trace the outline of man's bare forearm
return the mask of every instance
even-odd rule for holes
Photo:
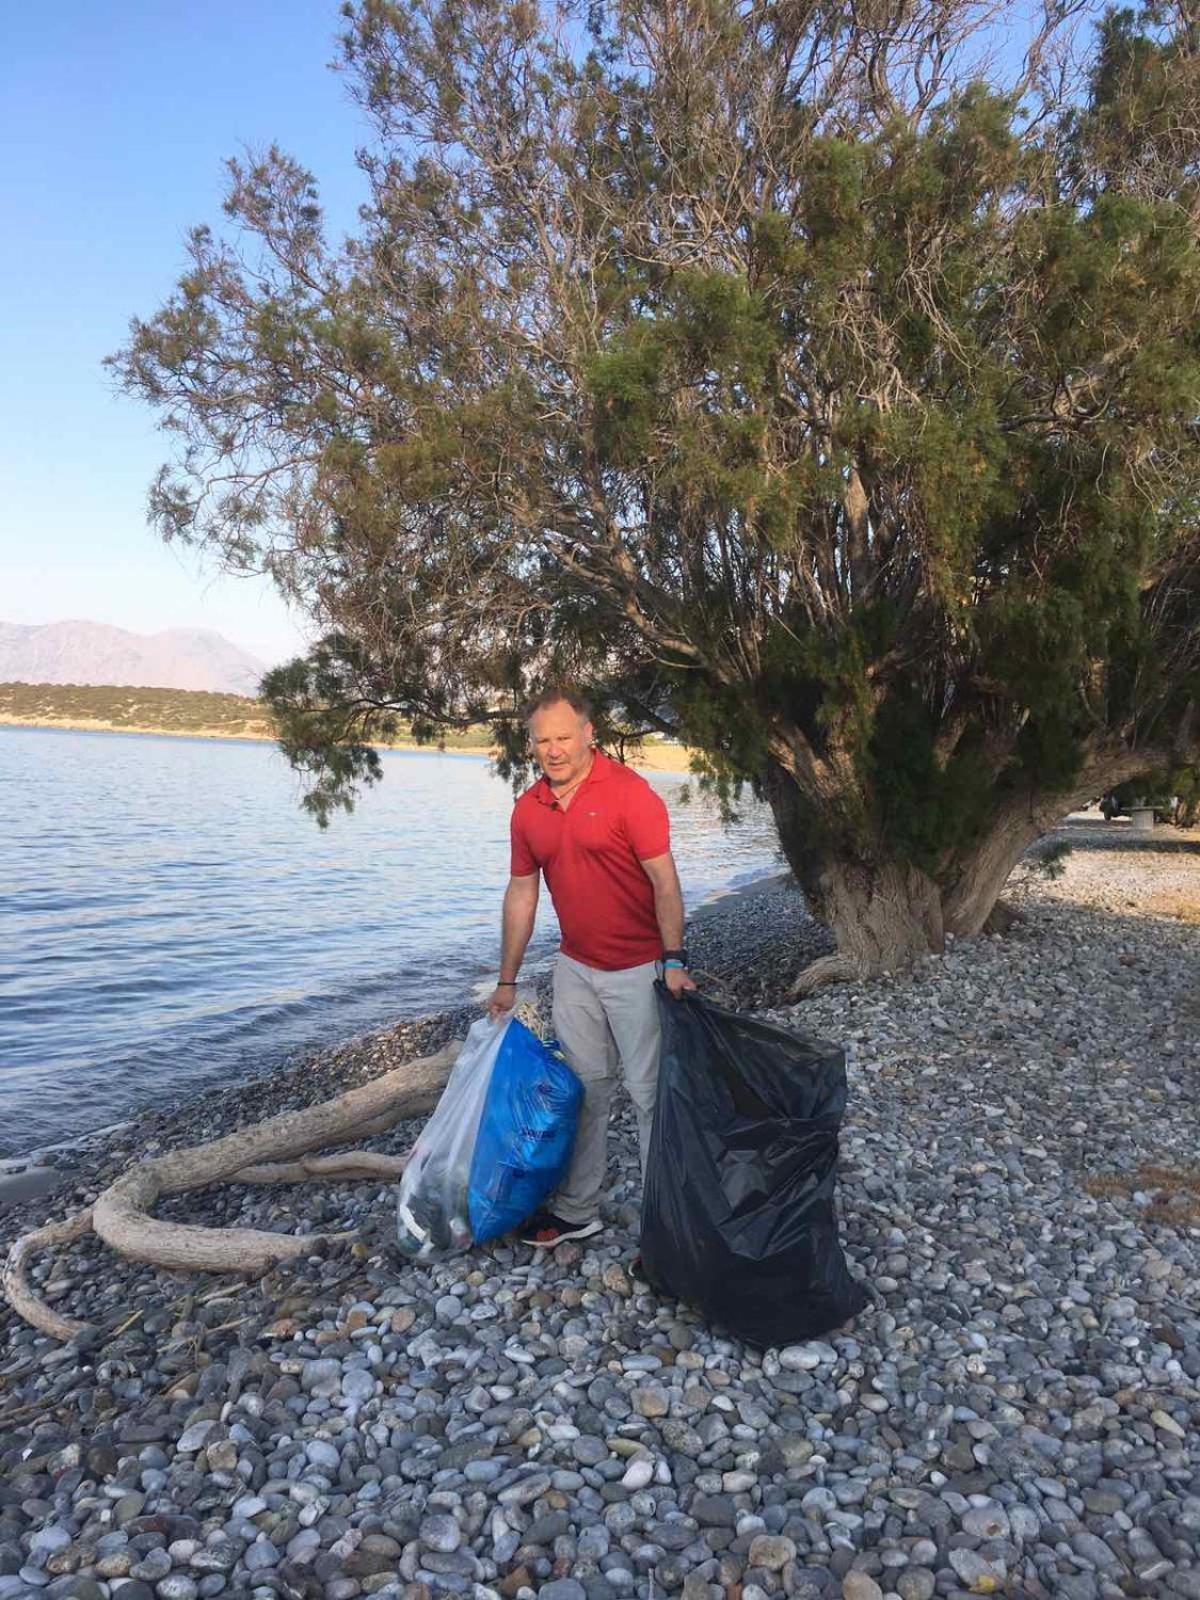
[[[534,927],[537,907],[537,891],[519,890],[510,885],[505,894],[502,913],[502,942],[500,979],[510,981],[516,981]]]
[[[677,874],[673,866],[666,882],[655,884],[655,912],[664,950],[682,948],[684,938],[685,916],[681,890]]]

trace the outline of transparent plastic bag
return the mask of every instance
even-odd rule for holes
[[[472,1025],[436,1107],[417,1140],[402,1176],[398,1204],[398,1244],[403,1253],[419,1260],[467,1246],[471,1241],[467,1212],[467,1195],[476,1135],[485,1104],[493,1066],[505,1029],[484,1017]]]
[[[467,1249],[519,1226],[557,1186],[570,1160],[583,1088],[560,1055],[512,1016],[496,1023],[484,1017],[472,1026],[437,1106],[418,1139],[402,1178],[398,1202],[398,1244],[403,1254],[422,1260]]]

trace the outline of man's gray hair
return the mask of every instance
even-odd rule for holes
[[[591,701],[583,694],[569,687],[555,686],[548,686],[526,705],[524,716],[527,725],[536,713],[559,703],[566,703],[587,722],[593,719],[593,709]]]

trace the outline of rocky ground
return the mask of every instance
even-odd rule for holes
[[[960,1596],[1200,1596],[1200,1192],[1195,1171],[1200,1070],[1200,843],[1164,837],[1133,850],[1121,826],[1078,825],[1065,876],[1053,884],[1023,868],[1015,891],[1026,917],[1006,939],[963,942],[906,977],[826,991],[795,1008],[780,1000],[800,943],[810,955],[824,946],[796,894],[781,888],[724,902],[693,930],[698,961],[779,1022],[846,1041],[852,1082],[840,1193],[846,1249],[873,1300],[854,1325],[816,1342],[757,1353],[701,1325],[684,1306],[659,1303],[632,1274],[637,1218],[632,1119],[621,1109],[602,1237],[546,1255],[506,1243],[420,1269],[392,1250],[394,1193],[369,1185],[261,1191],[235,1187],[176,1199],[162,1212],[198,1222],[362,1231],[353,1253],[307,1258],[254,1283],[170,1274],[116,1260],[91,1238],[39,1263],[39,1283],[56,1308],[92,1321],[96,1333],[64,1348],[0,1314],[0,1594],[178,1600],[210,1595],[578,1600],[740,1600]],[[462,1030],[462,1015],[399,1027],[218,1098],[125,1129],[81,1153],[68,1190],[0,1216],[3,1236],[85,1201],[137,1153],[193,1143],[287,1105],[322,1099]],[[377,1143],[401,1151],[414,1136],[408,1127]]]

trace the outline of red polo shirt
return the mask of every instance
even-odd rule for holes
[[[517,800],[511,819],[511,873],[519,877],[543,871],[560,922],[562,952],[586,965],[604,970],[618,970],[660,960],[663,947],[655,913],[653,888],[640,863],[666,854],[670,846],[668,813],[662,800],[641,776],[597,750],[590,773],[562,810],[545,776]]]

